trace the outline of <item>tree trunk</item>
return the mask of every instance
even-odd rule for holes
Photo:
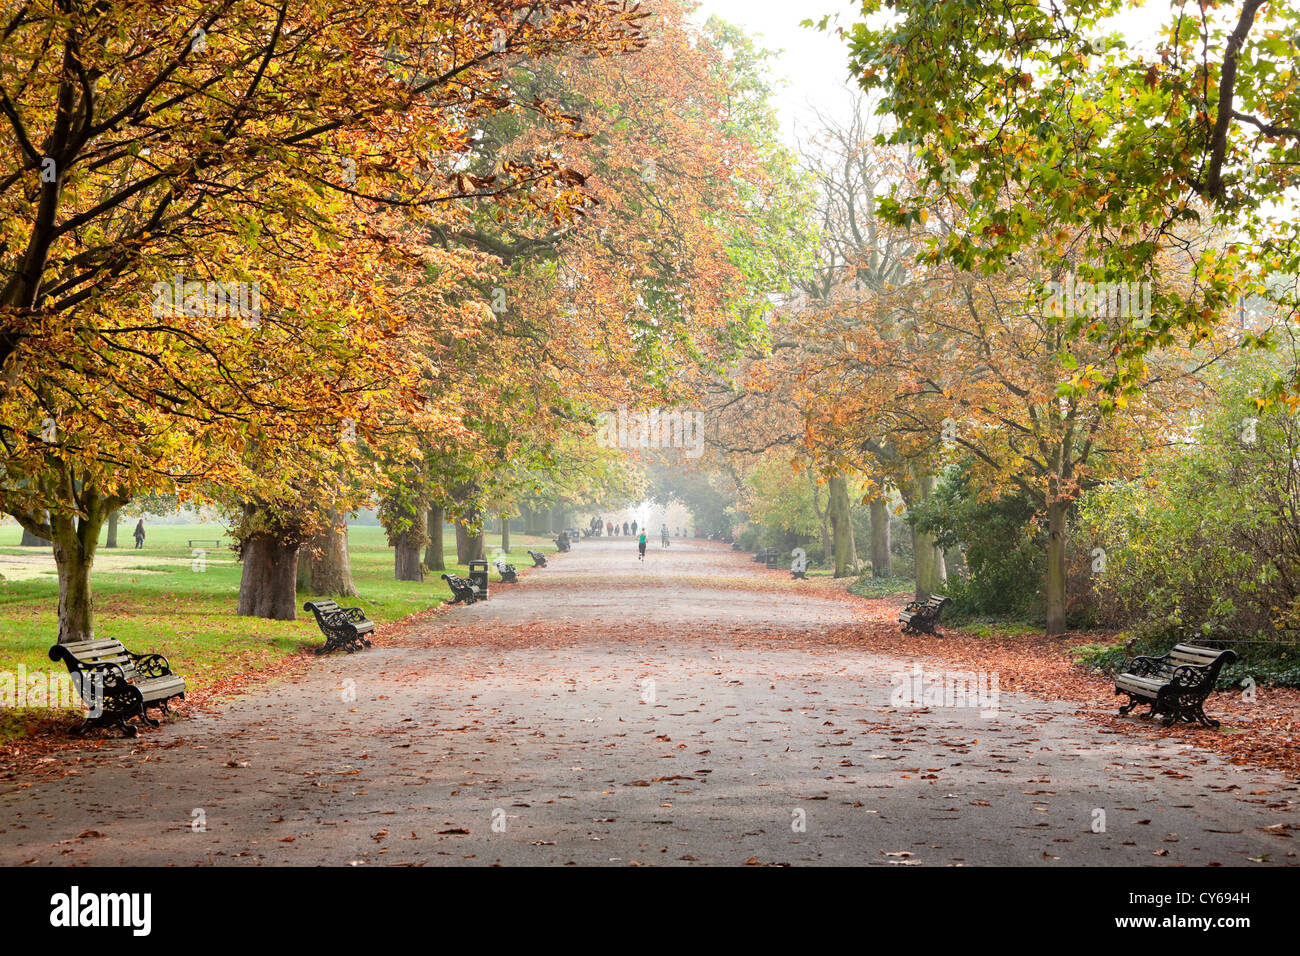
[[[22,530],[22,537],[20,542],[20,546],[28,547],[43,546],[48,546],[52,543],[51,541],[40,537],[24,527]]]
[[[394,542],[394,550],[395,558],[394,571],[396,580],[422,582],[424,577],[420,559],[420,550],[418,541],[413,540],[413,536],[403,533]]]
[[[107,522],[107,533],[105,547],[110,549],[114,549],[118,547],[118,534],[119,510],[115,509],[108,515]]]
[[[260,533],[244,539],[241,556],[242,572],[237,608],[238,616],[252,616],[276,620],[295,620],[297,608],[296,591],[299,544],[282,541],[271,534]]]
[[[1068,502],[1056,495],[1052,495],[1047,505],[1049,538],[1047,544],[1046,615],[1046,634],[1051,637],[1066,633],[1066,523]]]
[[[820,522],[823,561],[829,563],[833,560],[832,541],[830,526],[829,508],[822,509],[821,500],[821,491],[822,485],[817,482],[811,470],[807,471],[811,486],[813,510]]]
[[[873,577],[878,578],[890,577],[892,572],[891,545],[890,510],[886,501],[881,498],[871,501],[870,506],[871,532],[871,556]]]
[[[83,492],[86,517],[50,515],[52,542],[59,583],[58,619],[59,623],[58,643],[70,643],[94,639],[94,618],[91,582],[91,572],[100,532],[105,515]]]
[[[856,571],[856,553],[851,516],[851,507],[847,487],[847,480],[840,475],[829,480],[829,501],[827,509],[830,516],[834,554],[834,577],[838,578],[853,575]]]
[[[913,541],[916,572],[916,599],[920,601],[928,600],[932,595],[942,592],[946,583],[946,567],[942,550],[937,547],[932,536],[918,532],[913,525]],[[937,484],[937,476],[927,475],[917,480],[916,487],[922,501],[929,498]]]
[[[453,496],[459,506],[457,516],[454,523],[458,564],[466,564],[471,560],[483,560],[485,553],[485,542],[481,512],[478,506],[479,487],[471,482],[459,486],[453,489]],[[471,533],[470,526],[477,528],[477,532]]]
[[[551,533],[556,534],[568,527],[568,511],[564,508],[558,506],[551,511]]]
[[[424,564],[431,571],[445,571],[444,542],[443,526],[444,522],[444,508],[439,505],[431,506],[427,514],[426,529],[428,542],[425,554]]]
[[[310,587],[313,594],[320,595],[356,597],[357,593],[351,572],[346,517],[342,512],[333,511],[330,516],[332,524],[312,539],[310,556],[308,560]]]
[[[511,551],[510,536],[510,520],[508,516],[503,515],[501,518],[502,531],[501,529],[501,550],[507,554]]]
[[[455,524],[457,555],[458,564],[466,564],[471,560],[483,560],[485,552],[485,537],[481,528],[477,533],[472,533],[462,520],[458,520]]]

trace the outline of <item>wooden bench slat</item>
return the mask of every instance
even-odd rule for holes
[[[178,676],[172,675],[168,677],[142,681],[138,684],[145,701],[155,701],[176,696],[184,690],[184,679]]]

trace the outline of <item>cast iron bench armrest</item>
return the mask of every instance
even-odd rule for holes
[[[135,664],[137,670],[146,677],[151,678],[170,676],[172,673],[168,659],[164,655],[157,653],[139,654],[139,655],[128,652]]]
[[[1168,654],[1161,657],[1139,656],[1132,659],[1124,668],[1124,672],[1142,676],[1153,673],[1158,673],[1164,670],[1169,658]]]

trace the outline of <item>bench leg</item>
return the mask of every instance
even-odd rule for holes
[[[1220,721],[1205,714],[1203,707],[1203,702],[1198,702],[1194,709],[1194,717],[1206,726],[1212,728],[1217,728],[1221,726]]]
[[[131,715],[119,713],[105,714],[98,718],[87,719],[80,725],[73,729],[72,733],[77,736],[83,736],[93,729],[107,729],[113,727],[119,728],[126,737],[133,738],[138,736],[138,728],[127,722]]]
[[[1190,723],[1199,723],[1212,729],[1221,726],[1219,721],[1206,715],[1203,709],[1204,699],[1185,702],[1175,700],[1170,707],[1166,708],[1167,717],[1164,726],[1169,727],[1180,721]]]

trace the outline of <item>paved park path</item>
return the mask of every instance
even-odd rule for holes
[[[799,593],[764,590],[758,566],[718,545],[677,542],[665,552],[654,541],[642,566],[629,539],[585,541],[513,586],[494,587],[491,602],[432,616],[363,655],[337,655],[136,740],[112,739],[79,773],[56,780],[0,784],[0,864],[602,864],[1140,865],[1296,863],[1285,828],[1300,791],[1279,774],[1231,765],[1212,755],[1193,763],[1179,739],[1117,733],[1063,705],[1001,691],[994,715],[972,707],[899,708],[890,699],[917,661],[871,652],[869,621],[860,648],[817,645],[825,628],[892,613],[885,601],[872,610],[818,586]],[[1098,710],[1114,706],[1099,680]]]

